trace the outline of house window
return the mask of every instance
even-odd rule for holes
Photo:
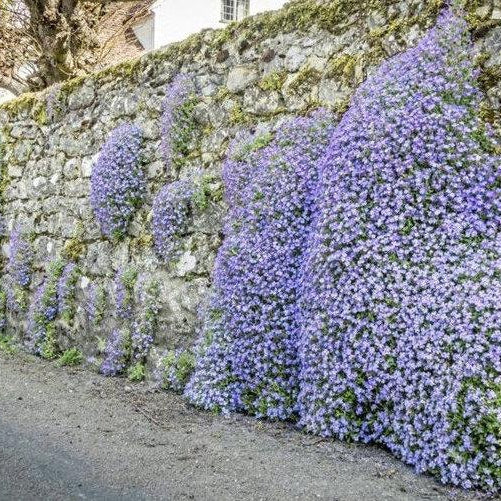
[[[249,8],[250,0],[222,0],[221,9],[221,18],[222,22],[229,22],[241,20],[249,15]]]

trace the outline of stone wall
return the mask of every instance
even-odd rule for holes
[[[230,140],[242,129],[269,131],[277,127],[288,116],[303,113],[324,105],[342,114],[354,89],[382,60],[415,43],[432,24],[443,1],[341,0],[317,3],[309,0],[291,3],[279,12],[260,15],[221,31],[205,31],[180,43],[85,78],[77,79],[35,95],[27,94],[0,107],[0,145],[3,152],[2,213],[5,223],[3,254],[8,256],[8,236],[15,223],[20,223],[30,238],[35,252],[33,292],[41,282],[48,261],[58,256],[75,260],[83,273],[78,285],[78,311],[73,325],[58,324],[61,349],[77,346],[89,357],[95,354],[99,337],[106,338],[113,327],[113,280],[117,270],[134,266],[141,274],[158,278],[161,285],[160,323],[152,358],[165,348],[188,347],[194,342],[198,308],[207,296],[213,262],[219,245],[224,205],[217,194],[221,191],[220,169]],[[200,167],[209,180],[206,205],[195,209],[192,228],[183,240],[183,256],[171,266],[165,266],[157,258],[151,243],[151,201],[161,186],[174,179],[166,174],[160,152],[160,113],[167,86],[177,72],[190,75],[200,98],[194,114],[201,140],[186,157],[176,177],[181,179]],[[131,224],[128,237],[118,243],[102,237],[89,203],[90,176],[93,164],[110,130],[126,120],[139,124],[145,132],[144,156],[148,182],[148,199]],[[466,7],[478,53],[481,81],[487,96],[483,110],[486,119],[499,128],[501,105],[501,1],[467,2]],[[109,306],[104,326],[97,331],[90,326],[85,314],[85,298],[91,283],[103,284],[108,292]],[[26,326],[26,313],[9,315],[8,330],[22,339]]]

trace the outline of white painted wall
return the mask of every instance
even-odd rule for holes
[[[224,27],[226,23],[221,23],[221,0],[159,0],[151,7],[155,17],[154,26],[154,48],[158,48],[167,44],[181,40],[194,33],[206,28],[219,28]],[[287,0],[250,0],[250,15],[265,11],[278,9],[284,5]]]

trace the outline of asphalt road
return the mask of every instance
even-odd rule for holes
[[[413,471],[379,448],[324,440],[298,432],[291,425],[258,421],[245,416],[219,417],[192,409],[179,395],[155,392],[145,384],[131,386],[125,380],[105,378],[82,370],[60,369],[49,363],[25,357],[10,357],[0,354],[0,500],[71,500],[76,499],[109,500],[162,499],[175,500],[301,500],[318,499],[348,501],[472,500],[483,498],[478,494],[447,489],[430,477],[414,475]]]

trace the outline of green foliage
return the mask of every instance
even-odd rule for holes
[[[245,124],[249,122],[249,118],[247,114],[243,111],[242,106],[238,103],[236,103],[232,108],[230,111],[229,118],[230,124],[235,125],[240,125]]]
[[[57,311],[58,305],[58,301],[57,286],[64,269],[64,262],[58,259],[51,262],[48,267],[46,279],[42,287],[39,304],[35,304],[32,314],[33,327],[36,332],[37,342],[35,349],[43,358],[50,359],[55,358],[58,351],[55,321],[55,316],[46,312]]]
[[[242,146],[238,150],[233,157],[236,160],[245,160],[246,156],[263,148],[264,148],[270,144],[274,137],[274,133],[268,132],[256,137],[255,140]]]
[[[145,379],[146,371],[144,364],[141,362],[137,362],[135,365],[131,366],[128,370],[128,378],[130,381],[137,382],[143,381]]]
[[[56,329],[55,322],[48,322],[45,327],[45,338],[42,345],[40,355],[45,359],[52,359],[56,358],[58,351]]]
[[[165,389],[171,389],[177,391],[182,391],[187,383],[195,367],[195,355],[190,351],[180,351],[176,352],[171,350],[160,360],[161,387]]]
[[[186,162],[187,158],[189,158],[197,148],[198,138],[198,128],[194,113],[194,110],[199,101],[196,96],[192,96],[176,109],[176,119],[173,124],[170,133],[172,140],[172,162],[175,168],[180,169]]]
[[[83,356],[81,352],[76,348],[72,348],[67,350],[62,354],[58,360],[57,364],[60,366],[73,366],[80,365],[83,360]]]
[[[17,348],[15,346],[13,342],[13,338],[0,334],[0,352],[10,355],[11,355],[17,352]]]
[[[271,73],[264,77],[258,84],[260,88],[264,91],[281,91],[282,88],[286,79],[287,73],[284,71],[277,71],[272,73]]]
[[[321,77],[321,73],[317,70],[309,66],[305,66],[298,72],[294,79],[290,84],[288,88],[292,92],[298,94],[302,94],[308,92],[312,86],[318,83]]]
[[[357,58],[351,54],[343,53],[335,56],[329,61],[327,70],[326,75],[329,78],[334,78],[342,81],[348,83],[352,83],[355,75],[355,70],[357,63]]]
[[[202,177],[197,186],[197,188],[193,194],[192,199],[194,206],[201,210],[205,210],[209,206],[211,202],[218,203],[222,201],[223,197],[223,188],[220,177],[213,174],[207,174]]]

